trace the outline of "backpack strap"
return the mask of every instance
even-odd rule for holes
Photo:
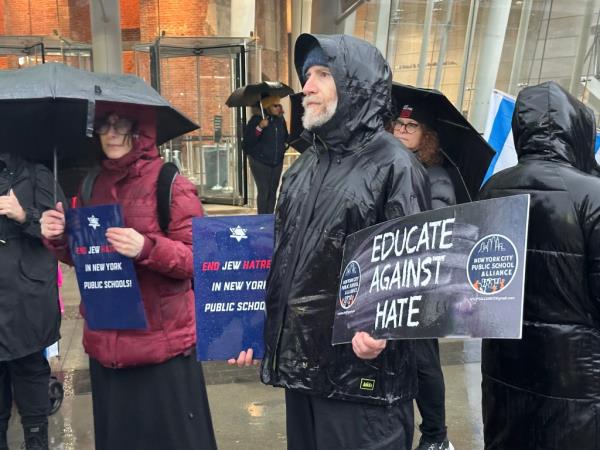
[[[94,184],[97,177],[100,172],[100,167],[96,166],[86,173],[82,181],[80,189],[81,200],[84,206],[88,204],[91,198],[92,193]]]
[[[163,233],[167,234],[170,221],[170,208],[172,196],[172,187],[176,177],[179,173],[178,167],[172,163],[168,162],[163,164],[159,173],[157,184],[157,209],[159,225]],[[97,177],[100,171],[100,167],[96,167],[87,172],[82,182],[80,190],[81,200],[84,206],[88,203],[91,197],[94,184]]]
[[[166,162],[161,168],[157,182],[157,209],[159,224],[163,233],[167,234],[170,221],[170,208],[172,197],[172,187],[176,177],[179,173],[179,169],[174,163]]]

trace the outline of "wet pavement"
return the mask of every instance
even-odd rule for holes
[[[259,381],[256,367],[241,369],[219,362],[204,363],[204,369],[213,421],[219,449],[262,450],[277,450],[286,448],[284,399],[283,390],[262,385]],[[52,373],[62,381],[65,392],[65,398],[58,412],[49,418],[50,448],[54,450],[94,450],[92,410],[88,364],[88,359],[83,351],[81,340],[83,322],[78,313],[79,296],[73,270],[64,266],[65,283],[62,291],[65,307],[61,329],[60,356],[51,359]],[[440,340],[440,348],[446,387],[446,413],[449,436],[457,450],[479,450],[483,448],[481,405],[480,340]],[[11,449],[20,449],[23,441],[18,415],[14,412],[9,429],[9,444]],[[230,214],[240,210],[233,208],[223,209],[213,205],[206,205],[209,214]],[[419,437],[417,426],[420,420],[415,411],[415,443]]]

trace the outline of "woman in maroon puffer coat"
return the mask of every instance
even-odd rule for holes
[[[117,203],[121,205],[125,227],[107,229],[107,239],[117,252],[134,260],[148,324],[147,330],[91,330],[85,325],[82,343],[90,360],[96,450],[211,449],[216,448],[201,364],[195,361],[195,329],[194,300],[191,282],[193,275],[192,234],[192,217],[202,216],[202,207],[194,185],[181,175],[173,182],[169,229],[166,235],[161,231],[157,216],[156,193],[157,180],[162,163],[156,144],[155,115],[141,108],[119,104],[96,111],[96,116],[100,117],[95,130],[105,156],[100,173],[95,180],[90,200],[86,206]],[[59,202],[55,210],[47,211],[42,218],[42,231],[47,245],[61,261],[71,263],[64,225],[63,207]]]

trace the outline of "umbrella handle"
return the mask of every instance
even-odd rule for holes
[[[264,110],[261,102],[259,102],[260,110],[261,110],[261,114],[263,119],[265,118]]]

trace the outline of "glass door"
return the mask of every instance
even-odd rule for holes
[[[247,204],[247,170],[241,147],[245,111],[241,108],[230,108],[224,103],[233,91],[244,84],[248,76],[247,62],[255,47],[244,42],[227,42],[212,38],[162,38],[152,45],[136,49],[136,63],[139,75],[146,79],[176,108],[198,124],[199,129],[162,145],[161,152],[164,159],[179,165],[181,172],[197,186],[199,196],[206,202],[236,205]]]

